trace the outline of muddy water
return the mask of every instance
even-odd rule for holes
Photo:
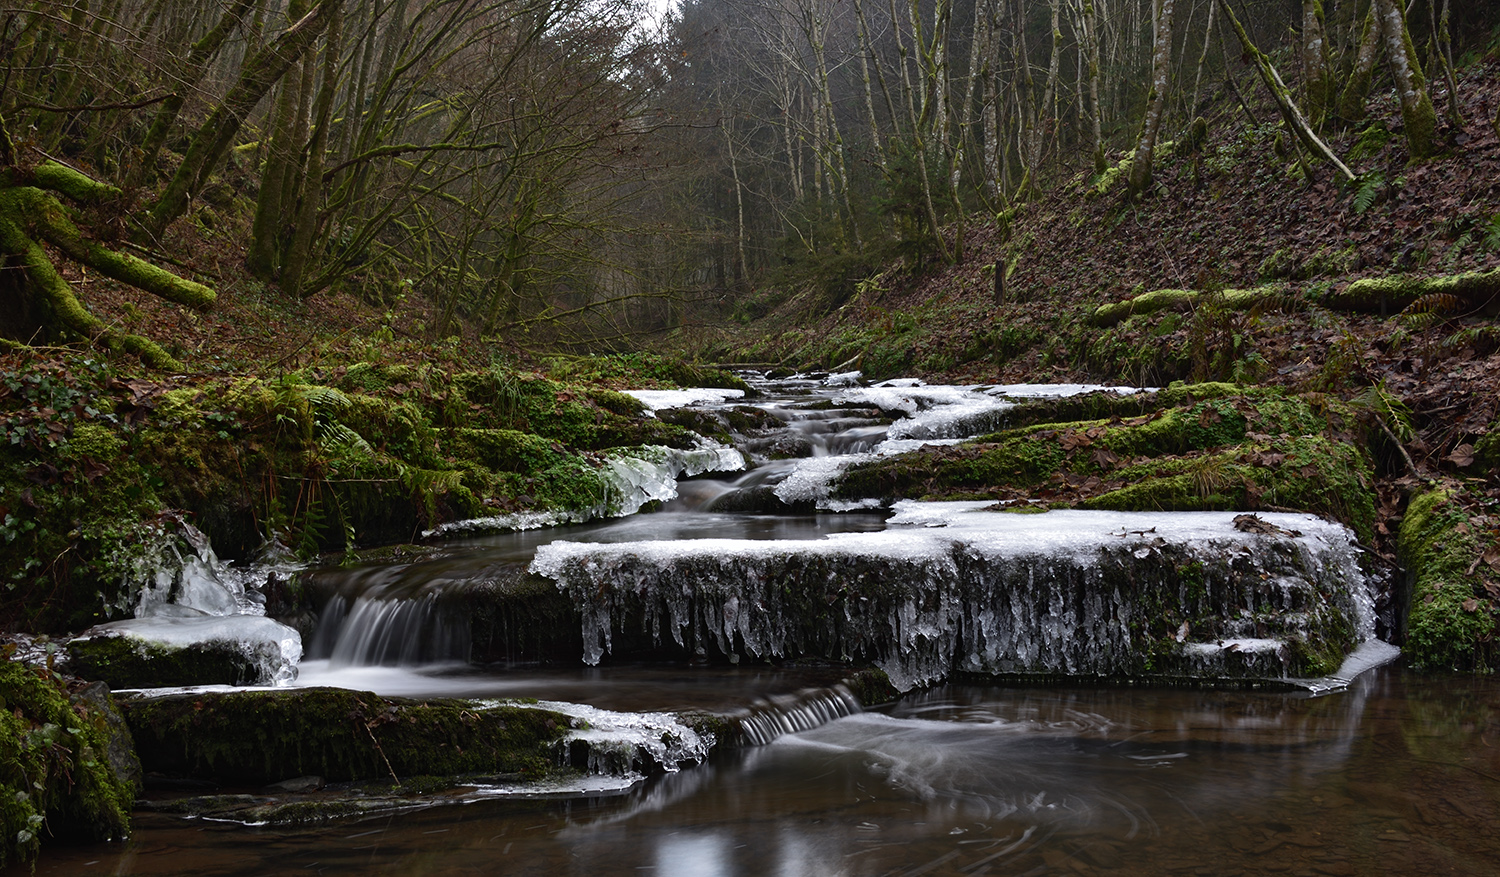
[[[128,843],[46,851],[36,873],[194,874],[342,873],[574,875],[1181,874],[1496,874],[1500,862],[1500,680],[1422,677],[1389,667],[1364,675],[1347,693],[1317,698],[1257,693],[1118,688],[1033,689],[949,686],[910,696],[885,710],[853,716],[607,797],[560,800],[491,800],[300,829],[252,828],[139,813],[135,835]]]

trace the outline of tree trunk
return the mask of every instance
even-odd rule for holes
[[[295,117],[303,77],[298,75],[302,66],[300,60],[292,65],[279,88],[269,126],[269,139],[266,148],[251,236],[246,256],[246,267],[251,275],[262,281],[272,281],[278,267],[279,239],[286,212],[292,205],[285,200],[286,182],[300,154],[302,144],[297,142]],[[294,23],[306,12],[304,0],[292,0],[287,9],[288,19]]]
[[[1131,192],[1139,197],[1151,184],[1154,150],[1162,122],[1170,76],[1174,0],[1156,0],[1156,30],[1153,43],[1153,71],[1146,115],[1141,133],[1131,162],[1129,184]]]
[[[1331,100],[1331,77],[1329,69],[1329,57],[1323,8],[1321,0],[1303,0],[1303,14],[1301,40],[1301,58],[1307,115],[1314,125],[1320,126],[1327,113]]]
[[[307,161],[302,188],[302,195],[283,267],[281,286],[286,294],[296,297],[303,297],[302,283],[311,254],[316,230],[320,224],[324,196],[323,169],[328,147],[334,97],[338,84],[338,74],[341,55],[343,14],[341,6],[335,8],[331,15],[323,51],[324,62],[321,86],[318,91],[315,126],[308,149]]]
[[[1411,156],[1415,159],[1425,158],[1435,153],[1437,117],[1426,87],[1424,76],[1412,45],[1402,8],[1395,0],[1374,0],[1374,6],[1379,19],[1387,56],[1400,100],[1404,127]]]
[[[329,13],[341,0],[320,0],[309,14],[250,58],[243,67],[238,80],[195,135],[176,173],[153,207],[143,225],[143,231],[152,238],[158,238],[169,223],[184,214],[190,201],[206,184],[210,175],[224,159],[245,119],[265,95],[307,49],[326,27]]]
[[[1102,174],[1107,168],[1101,128],[1101,112],[1099,92],[1100,62],[1100,51],[1097,29],[1097,22],[1093,0],[1083,0],[1082,14],[1083,48],[1086,59],[1092,161],[1095,172]]]
[[[217,24],[192,47],[187,57],[173,74],[174,91],[159,107],[143,144],[140,157],[128,176],[128,185],[135,186],[141,184],[151,177],[157,157],[190,92],[198,87],[223,44],[240,26],[256,0],[236,0],[235,4],[220,19]]]
[[[1364,20],[1352,70],[1339,99],[1338,116],[1348,124],[1362,120],[1366,113],[1366,100],[1381,46],[1381,26],[1372,1]]]

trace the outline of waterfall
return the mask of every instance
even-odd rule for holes
[[[806,689],[790,695],[779,695],[760,701],[751,707],[750,715],[741,720],[740,732],[745,741],[754,746],[766,745],[781,736],[814,729],[837,719],[862,712],[859,702],[845,686],[839,685],[831,688]]]

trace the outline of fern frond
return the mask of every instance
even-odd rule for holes
[[[1420,332],[1444,322],[1444,316],[1439,312],[1427,311],[1429,312],[1402,313],[1399,318],[1401,325],[1412,332]]]
[[[300,385],[296,387],[296,391],[316,412],[343,411],[348,409],[352,403],[348,396],[335,388],[316,385]]]
[[[1349,401],[1353,406],[1369,411],[1381,420],[1396,438],[1402,442],[1410,441],[1415,435],[1411,409],[1397,396],[1388,390],[1383,380],[1367,387]]]
[[[1464,327],[1450,335],[1441,342],[1441,346],[1448,349],[1452,349],[1467,346],[1482,347],[1492,347],[1500,342],[1500,326],[1490,325]]]
[[[329,421],[318,424],[319,446],[325,454],[331,457],[351,457],[374,458],[377,453],[364,437],[346,425],[336,421]]]
[[[1500,250],[1500,213],[1498,213],[1490,219],[1483,228],[1484,236],[1482,240],[1483,247],[1488,250]]]
[[[1357,186],[1353,200],[1353,208],[1356,214],[1363,214],[1375,203],[1386,183],[1386,179],[1384,173],[1380,171],[1373,171],[1358,177]]]
[[[1451,314],[1463,309],[1466,301],[1459,296],[1449,293],[1429,293],[1419,297],[1403,310],[1402,315],[1426,313]]]

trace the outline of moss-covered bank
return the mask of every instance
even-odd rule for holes
[[[406,541],[443,522],[524,511],[582,511],[586,516],[608,507],[602,451],[639,446],[693,447],[699,438],[690,430],[646,415],[638,401],[599,383],[575,383],[498,364],[486,370],[450,372],[428,367],[369,364],[286,373],[275,377],[129,377],[94,357],[21,351],[0,355],[0,567],[0,625],[42,631],[78,630],[129,613],[145,557],[169,518],[182,515],[208,535],[221,557],[246,557],[270,535],[303,554]],[[732,384],[732,377],[697,368],[668,368],[660,359],[582,359],[610,372],[617,383],[659,384],[658,371]]]
[[[929,447],[852,466],[835,481],[832,494],[838,498],[994,499],[1113,510],[1299,510],[1332,516],[1350,526],[1365,541],[1374,536],[1374,464],[1361,439],[1359,420],[1350,407],[1324,396],[1213,384],[1179,385],[1145,397],[1121,397],[1104,394],[1024,405],[1010,414],[1021,425],[954,447]],[[1094,415],[1094,419],[1055,421],[1048,418]]]
[[[122,839],[129,831],[129,810],[137,790],[130,779],[112,765],[108,696],[70,698],[64,679],[45,669],[28,666],[0,655],[0,867],[34,857],[43,839],[50,841]]]

